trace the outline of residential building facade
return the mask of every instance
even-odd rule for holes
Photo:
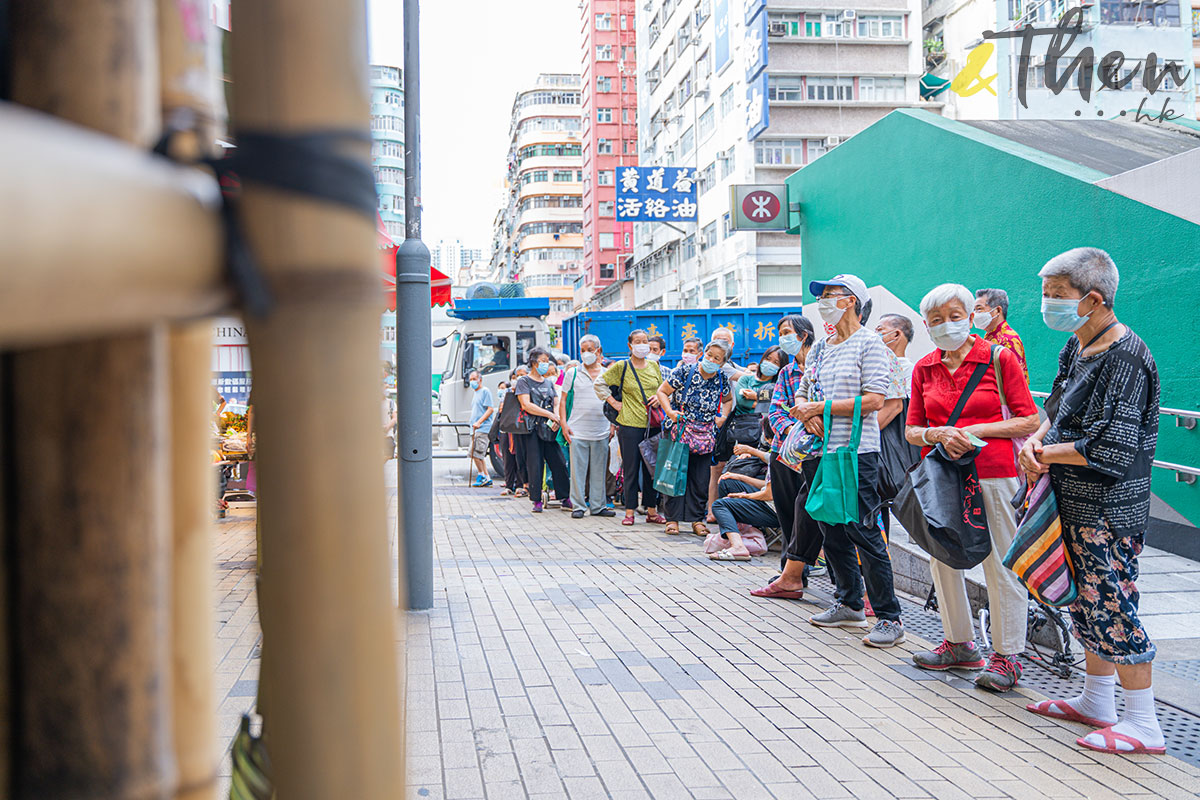
[[[694,167],[698,185],[698,220],[677,230],[658,223],[635,223],[632,272],[638,308],[686,308],[799,302],[803,294],[798,237],[783,233],[731,231],[730,187],[735,184],[782,184],[785,177],[898,107],[939,107],[920,100],[921,52],[920,0],[839,0],[834,5],[794,0],[651,0],[637,18],[640,164]]]
[[[482,248],[473,248],[465,246],[458,238],[451,240],[439,240],[437,244],[430,246],[431,262],[432,267],[455,279],[464,271],[468,274],[475,274],[472,270],[474,264],[484,258],[484,252]]]
[[[582,195],[583,241],[582,275],[575,292],[577,300],[588,306],[592,297],[623,276],[624,261],[632,252],[632,222],[617,222],[615,210],[615,175],[622,166],[636,165],[638,149],[637,121],[636,0],[583,0],[580,4],[582,37],[582,153],[584,176]]]
[[[945,102],[945,116],[966,120],[1019,119],[1112,119],[1139,108],[1157,116],[1165,106],[1178,116],[1196,117],[1196,87],[1193,66],[1197,62],[1192,0],[1165,0],[1159,3],[1130,0],[934,0],[924,7],[926,84]],[[1093,70],[1074,69],[1065,87],[1057,94],[1047,86],[1046,58],[1050,35],[1035,37],[1027,64],[1021,61],[1022,38],[1000,38],[989,42],[995,49],[978,66],[983,77],[996,76],[985,89],[964,95],[947,90],[949,82],[967,65],[971,52],[983,43],[983,31],[1014,32],[1027,27],[1052,28],[1073,9],[1081,12],[1079,30],[1066,55],[1059,60],[1057,77],[1066,73],[1074,57],[1087,47],[1095,53]],[[1152,95],[1143,82],[1147,57],[1153,52],[1160,71],[1164,62],[1176,65],[1181,81],[1168,74]],[[1123,55],[1118,74],[1109,81],[1124,85],[1119,90],[1102,85],[1099,70],[1100,61],[1111,51]],[[1018,85],[1023,77],[1025,84],[1025,100],[1022,104]],[[1081,92],[1081,80],[1086,81],[1087,97]]]
[[[399,244],[405,237],[404,194],[404,111],[402,72],[400,68],[387,65],[370,65],[372,158],[377,191],[380,217],[389,236]]]
[[[1196,71],[1200,69],[1200,0],[1192,0],[1191,17],[1191,32],[1193,44],[1193,101],[1196,119],[1200,119],[1200,81],[1196,81]]]
[[[528,297],[549,297],[551,306],[550,325],[557,325],[574,311],[574,286],[582,275],[583,247],[583,220],[582,197],[584,178],[581,137],[581,77],[576,74],[541,74],[532,88],[517,93],[512,109],[505,198],[494,223],[491,268],[494,279],[503,282],[521,282]]]

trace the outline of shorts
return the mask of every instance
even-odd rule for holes
[[[489,444],[489,432],[479,430],[473,434],[471,452],[472,457],[482,459],[486,458],[488,454]]]

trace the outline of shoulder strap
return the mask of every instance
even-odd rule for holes
[[[1002,370],[1000,362],[1001,352],[1004,348],[1000,345],[994,343],[991,348],[992,363],[999,393],[1001,406],[1007,407],[1007,403],[1003,383]]]
[[[857,452],[861,441],[862,423],[861,410],[862,396],[858,394],[855,398],[851,435],[849,443],[849,447],[852,452]]]
[[[990,362],[984,362],[977,365],[972,374],[946,424],[948,426],[953,427],[961,414],[970,396],[981,381],[984,374],[990,366]]]

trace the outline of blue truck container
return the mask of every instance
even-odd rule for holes
[[[583,312],[564,320],[562,349],[572,358],[579,358],[579,338],[590,333],[599,337],[607,357],[617,359],[627,356],[627,341],[630,330],[642,328],[652,335],[662,335],[667,343],[667,352],[660,363],[667,367],[673,367],[679,362],[683,341],[694,336],[706,341],[716,327],[728,327],[734,334],[733,361],[742,365],[756,363],[769,347],[778,343],[777,321],[784,315],[804,313],[800,306],[765,307],[682,310],[656,310]]]

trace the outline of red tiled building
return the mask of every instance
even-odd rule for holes
[[[632,253],[632,223],[617,223],[615,216],[615,193],[621,167],[636,165],[638,147],[634,0],[584,0],[581,4],[582,60],[582,148],[584,175],[583,194],[583,280],[575,292],[577,306],[587,304],[596,293],[623,277],[624,262]]]

